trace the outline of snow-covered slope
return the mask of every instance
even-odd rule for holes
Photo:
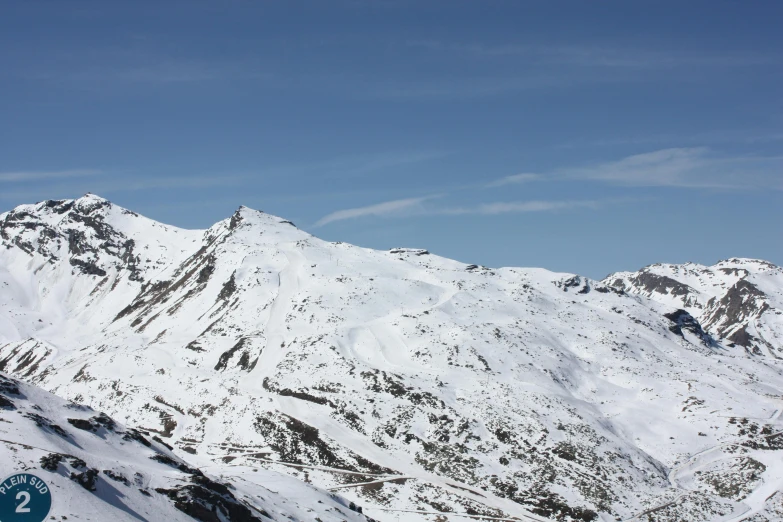
[[[176,456],[162,439],[138,430],[125,428],[106,415],[81,405],[71,403],[0,373],[0,462],[5,473],[22,471],[39,476],[51,489],[53,499],[50,520],[134,521],[138,520],[184,522],[196,520],[207,522],[248,522],[291,519],[296,520],[367,521],[347,501],[285,476],[267,471],[250,472],[242,481],[211,477]]]
[[[688,286],[689,298],[630,285],[634,274],[618,274],[604,282],[538,269],[490,269],[448,260],[418,249],[373,250],[319,240],[282,219],[242,207],[232,217],[204,231],[183,231],[157,224],[91,195],[79,200],[23,206],[0,217],[0,368],[74,401],[106,411],[127,424],[157,434],[194,464],[235,481],[249,480],[255,468],[280,471],[335,491],[365,507],[365,513],[376,519],[424,520],[427,513],[543,520],[712,520],[779,520],[783,499],[775,492],[783,483],[779,431],[783,391],[780,355],[780,268],[757,262],[736,261],[749,273],[741,278],[720,270],[723,293],[708,278],[682,277],[685,267],[661,288]],[[764,350],[749,350],[732,335],[752,318],[746,334],[765,341]],[[132,257],[119,247],[134,240]],[[740,284],[742,278],[762,295]]]

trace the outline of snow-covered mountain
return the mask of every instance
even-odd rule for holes
[[[655,265],[636,273],[615,274],[602,282],[540,269],[491,269],[445,259],[419,249],[374,250],[319,240],[280,218],[245,208],[205,231],[186,231],[156,223],[92,195],[73,201],[52,201],[22,206],[0,216],[0,369],[69,399],[105,411],[130,426],[155,434],[194,465],[230,481],[251,481],[263,470],[282,472],[350,498],[375,520],[426,520],[429,513],[537,520],[783,520],[783,420],[782,344],[783,270],[762,261],[730,260],[712,267]]]
[[[138,520],[184,522],[198,520],[205,522],[260,522],[293,518],[300,520],[367,521],[366,517],[358,513],[356,506],[336,496],[275,472],[258,470],[228,481],[211,477],[174,454],[171,447],[159,437],[138,430],[125,428],[111,418],[86,406],[68,402],[30,385],[0,374],[0,461],[5,472],[30,472],[44,481],[52,491],[51,520],[134,521]]]
[[[637,272],[616,273],[608,276],[604,282],[618,289],[650,298],[666,305],[684,310],[700,322],[704,329],[720,340],[730,345],[739,345],[755,355],[765,354],[775,358],[780,356],[779,350],[783,343],[783,269],[765,261],[737,258],[722,261],[711,267],[690,263],[681,265],[659,264],[648,266]]]

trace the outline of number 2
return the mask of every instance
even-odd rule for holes
[[[23,502],[16,508],[15,513],[30,513],[30,508],[24,507],[29,503],[30,499],[30,494],[26,491],[20,491],[16,496],[16,500],[19,500],[20,498],[24,498]]]

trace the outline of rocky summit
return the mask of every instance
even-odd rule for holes
[[[608,276],[602,281],[535,268],[489,268],[442,258],[422,249],[402,248],[381,251],[319,240],[284,219],[243,207],[207,230],[184,230],[158,223],[92,195],[75,200],[47,201],[0,214],[0,372],[0,454],[5,469],[29,468],[59,487],[78,491],[84,520],[110,505],[119,520],[194,518],[198,520],[465,520],[475,518],[576,521],[783,521],[783,269],[761,260],[729,259],[712,266],[660,264]],[[61,504],[52,513],[71,517],[74,508]],[[24,442],[38,447],[18,453]]]

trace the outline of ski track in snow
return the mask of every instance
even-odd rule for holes
[[[302,255],[294,249],[284,249],[283,253],[287,259],[287,264],[278,274],[278,290],[271,307],[264,331],[266,342],[256,365],[259,371],[252,372],[242,379],[243,384],[263,393],[261,386],[264,379],[275,375],[275,371],[286,356],[285,341],[288,335],[286,328],[286,317],[291,303],[299,288],[299,280],[301,268],[303,261]]]

